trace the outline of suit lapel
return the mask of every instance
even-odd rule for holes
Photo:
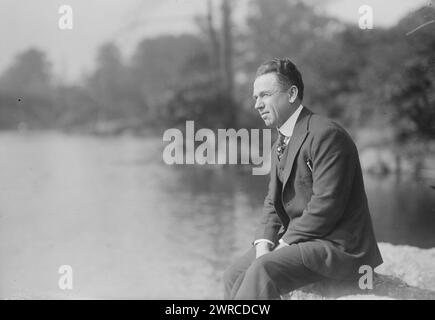
[[[309,132],[308,129],[308,121],[312,113],[311,111],[304,107],[301,112],[295,125],[294,131],[289,143],[288,149],[288,153],[284,170],[284,176],[282,192],[284,191],[284,188],[290,175],[291,174],[295,158],[298,152],[306,138]]]

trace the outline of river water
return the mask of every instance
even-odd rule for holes
[[[163,139],[123,137],[103,138],[55,133],[26,134],[2,133],[0,139],[0,299],[50,298],[63,299],[119,298],[124,299],[222,299],[221,275],[224,269],[235,257],[247,249],[252,239],[255,225],[259,218],[268,180],[268,176],[253,176],[250,169],[242,171],[234,166],[219,166],[205,167],[189,165],[169,166],[162,162]],[[423,247],[435,247],[435,186],[434,180],[399,178],[392,176],[380,178],[365,176],[365,183],[376,234],[379,241]],[[71,266],[73,290],[60,290],[58,283],[60,278],[59,267],[64,265]]]

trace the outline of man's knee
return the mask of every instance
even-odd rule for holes
[[[223,276],[223,280],[224,284],[227,284],[231,282],[234,277],[234,270],[231,265],[224,271]]]
[[[255,250],[254,252],[251,248],[246,254],[234,260],[232,264],[225,270],[222,277],[225,284],[226,283],[230,283],[230,284],[236,280],[243,272],[244,274],[252,262],[253,259],[255,259]]]
[[[242,272],[243,271],[238,268],[236,263],[233,263],[224,271],[223,276],[223,281],[225,285],[232,284]]]
[[[254,260],[251,265],[248,269],[248,271],[251,275],[253,274],[257,275],[261,274],[266,273],[268,269],[273,262],[267,254],[264,255]]]

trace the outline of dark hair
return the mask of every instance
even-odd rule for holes
[[[271,73],[276,73],[279,82],[283,90],[287,90],[289,88],[294,84],[298,89],[298,98],[303,99],[304,86],[301,74],[295,65],[290,59],[286,58],[275,58],[265,62],[258,68],[256,73],[256,77],[266,74]]]

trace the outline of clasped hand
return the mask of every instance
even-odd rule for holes
[[[288,246],[289,245],[283,242],[278,245],[274,248],[272,249],[270,244],[266,242],[260,242],[255,246],[256,250],[256,258],[258,258],[267,253],[278,250],[284,247]]]

